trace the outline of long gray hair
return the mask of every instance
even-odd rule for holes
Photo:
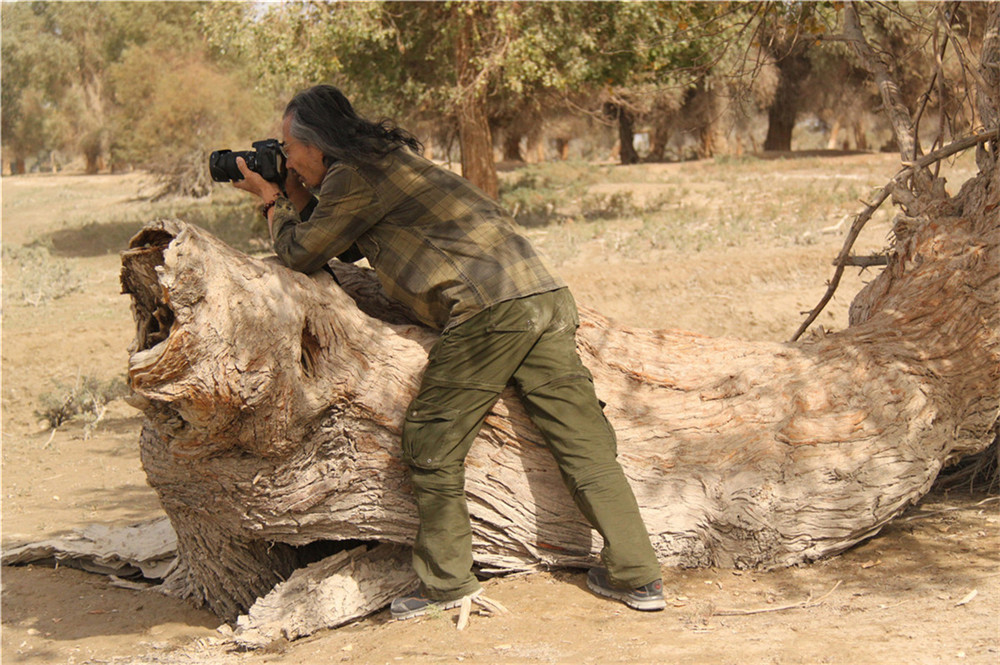
[[[318,85],[296,94],[285,108],[285,117],[290,118],[289,129],[291,136],[302,142],[319,148],[323,153],[327,165],[340,161],[356,164],[377,161],[394,151],[405,146],[419,153],[424,147],[414,136],[387,120],[376,123],[366,120],[358,115],[349,101],[338,88],[330,85]]]

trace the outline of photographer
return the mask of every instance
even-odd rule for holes
[[[425,323],[443,332],[431,352],[419,391],[408,408],[402,436],[403,460],[408,464],[420,519],[412,559],[422,585],[414,593],[393,600],[391,614],[401,619],[426,613],[432,607],[449,608],[482,590],[472,570],[471,530],[464,492],[464,460],[482,424],[507,384],[512,382],[552,452],[577,507],[604,538],[603,564],[587,574],[590,589],[640,610],[664,609],[660,569],[633,495],[617,459],[615,434],[603,414],[590,374],[577,355],[575,340],[579,314],[567,287],[549,269],[499,205],[466,180],[418,155],[421,145],[412,135],[388,123],[373,123],[360,118],[339,89],[323,85],[298,93],[286,107],[282,127],[289,174],[283,191],[237,160],[244,179],[234,185],[260,197],[277,255],[291,268],[311,274],[354,247],[370,261],[388,295],[408,306]]]

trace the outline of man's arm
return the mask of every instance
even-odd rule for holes
[[[363,255],[356,249],[355,240],[383,218],[385,211],[374,189],[353,169],[342,165],[331,170],[322,181],[319,198],[310,211],[308,202],[299,213],[290,198],[280,197],[270,213],[269,220],[272,226],[275,252],[289,268],[308,273],[321,269],[332,257],[350,261],[358,260]],[[309,213],[306,220],[302,213]]]
[[[355,242],[350,248],[336,257],[340,261],[346,263],[354,263],[364,258],[363,254]],[[301,221],[308,221],[318,203],[318,199],[310,194],[310,200],[304,207],[299,210],[299,214]]]

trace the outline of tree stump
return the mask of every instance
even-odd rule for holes
[[[955,198],[928,199],[921,215],[898,217],[889,265],[854,301],[850,328],[795,343],[751,343],[667,330],[649,331],[616,326],[595,312],[584,309],[577,344],[619,437],[619,454],[661,561],[666,566],[776,567],[832,556],[871,535],[926,493],[943,465],[988,446],[1000,407],[1000,181],[993,167],[967,183]],[[376,543],[408,546],[416,533],[416,513],[399,444],[403,413],[417,386],[436,333],[407,319],[406,312],[386,301],[370,272],[333,262],[340,286],[326,271],[307,276],[282,267],[276,258],[252,258],[232,249],[194,225],[164,219],[147,224],[123,254],[122,287],[132,298],[136,329],[128,370],[133,402],[145,415],[140,442],[142,463],[178,536],[179,565],[166,583],[173,592],[205,604],[221,617],[231,621],[299,567],[342,549],[363,553]],[[572,503],[549,453],[512,391],[506,392],[489,417],[466,463],[476,564],[487,573],[549,566],[587,566],[595,561],[601,544]]]

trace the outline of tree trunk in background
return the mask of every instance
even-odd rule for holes
[[[493,153],[492,139],[486,114],[484,99],[468,99],[457,111],[461,153],[462,175],[495,200],[498,196],[498,178]]]
[[[721,114],[719,94],[716,89],[711,86],[705,78],[700,78],[685,94],[681,112],[685,130],[697,136],[697,146],[695,150],[698,159],[708,159],[715,155],[720,131],[719,126]]]
[[[522,136],[514,132],[508,130],[504,135],[503,146],[503,159],[507,161],[514,161],[521,162],[525,161],[521,153],[521,142]]]
[[[779,79],[774,99],[768,110],[768,131],[763,145],[764,150],[791,151],[792,134],[795,126],[799,102],[801,83],[810,72],[811,64],[805,53],[801,51],[793,51],[776,63],[779,73]]]
[[[827,150],[836,150],[840,146],[838,145],[840,131],[842,126],[841,118],[838,116],[834,118],[833,123],[830,129],[827,144]]]
[[[993,164],[952,200],[937,201],[917,217],[899,218],[889,266],[855,301],[848,330],[795,343],[756,343],[717,339],[675,331],[647,331],[614,326],[595,312],[584,310],[577,344],[619,437],[620,459],[635,492],[660,561],[671,566],[773,567],[806,562],[835,554],[870,536],[926,493],[943,465],[988,446],[1000,406],[1000,179]],[[273,257],[262,260],[242,255],[194,226],[172,220],[149,223],[123,255],[122,288],[131,295],[137,328],[128,363],[133,402],[145,415],[140,445],[144,469],[178,535],[179,566],[167,582],[168,589],[202,602],[224,618],[234,619],[294,568],[351,541],[411,545],[418,521],[398,443],[403,411],[417,388],[435,333],[408,320],[406,312],[388,302],[369,272],[333,262],[341,287],[325,272],[309,276],[287,270]],[[475,561],[487,572],[593,564],[602,545],[573,505],[553,461],[514,393],[508,390],[489,416],[466,464]]]
[[[558,137],[554,139],[554,145],[560,161],[566,161],[569,157],[569,149],[570,139],[565,137]]]
[[[472,66],[475,16],[459,8],[463,16],[455,48],[455,59],[459,86],[462,90],[462,98],[456,110],[461,151],[462,175],[495,200],[498,196],[498,178],[493,153],[492,136],[486,110],[485,91],[477,80],[477,70]]]
[[[634,118],[627,108],[620,104],[615,106],[618,123],[618,130],[620,146],[620,163],[623,165],[635,164],[639,162],[639,157],[634,147]]]
[[[652,162],[660,162],[664,161],[666,153],[666,148],[674,134],[677,123],[677,112],[673,111],[659,113],[654,119],[653,128],[651,135],[650,148],[648,160]]]

